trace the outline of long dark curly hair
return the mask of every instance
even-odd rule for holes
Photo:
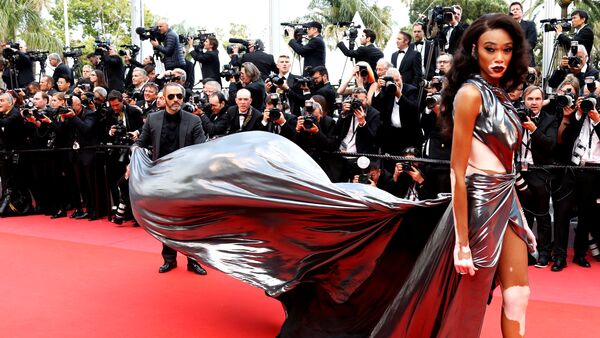
[[[481,35],[490,30],[501,29],[505,31],[511,36],[513,43],[512,57],[505,73],[500,80],[500,88],[510,92],[525,81],[529,64],[528,51],[529,46],[524,38],[524,34],[519,24],[510,16],[503,14],[488,14],[480,17],[465,31],[454,57],[454,61],[450,70],[446,75],[448,83],[442,94],[440,124],[443,136],[448,140],[452,138],[453,122],[453,103],[455,95],[464,83],[474,75],[482,73],[478,61],[472,53],[473,45],[477,46],[478,39]]]

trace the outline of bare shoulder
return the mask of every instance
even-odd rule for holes
[[[471,84],[466,84],[459,89],[455,97],[454,102],[455,119],[468,118],[475,118],[479,113],[482,103],[481,93],[478,88]]]

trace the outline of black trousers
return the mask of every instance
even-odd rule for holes
[[[177,251],[171,248],[164,244],[162,244],[162,250],[161,254],[163,258],[165,263],[176,263],[176,261]],[[189,257],[187,257],[187,259],[188,265],[196,262],[195,260]]]
[[[600,170],[590,170],[582,169],[575,172],[575,183],[576,199],[578,210],[578,225],[575,233],[574,250],[575,256],[585,256],[587,252],[589,240],[588,236],[590,232],[594,238],[600,238],[600,227],[597,220],[600,216],[600,209],[597,200],[600,196]],[[594,169],[600,169],[600,167],[594,167]]]
[[[537,248],[540,256],[544,256],[549,257],[552,249],[552,222],[550,212],[550,200],[552,193],[553,186],[556,185],[556,175],[546,170],[540,169],[534,169],[526,171],[522,171],[521,174],[527,183],[530,194],[530,198],[526,201],[522,201],[527,222],[532,227],[535,218],[537,225]]]
[[[575,173],[570,169],[565,169],[556,172],[556,182],[553,186],[552,198],[554,211],[554,235],[553,256],[566,259],[570,227],[570,221],[575,215],[573,208],[575,205]]]

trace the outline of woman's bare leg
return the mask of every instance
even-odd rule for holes
[[[498,265],[498,278],[501,286],[503,298],[503,303],[501,317],[501,325],[503,337],[507,338],[518,337],[524,337],[525,333],[525,322],[527,305],[530,292],[528,278],[527,249],[525,242],[517,236],[509,224],[505,234],[501,254]]]

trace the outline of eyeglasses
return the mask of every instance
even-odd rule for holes
[[[175,97],[177,97],[177,99],[183,99],[183,94],[168,94],[167,97],[169,100],[174,100]]]

